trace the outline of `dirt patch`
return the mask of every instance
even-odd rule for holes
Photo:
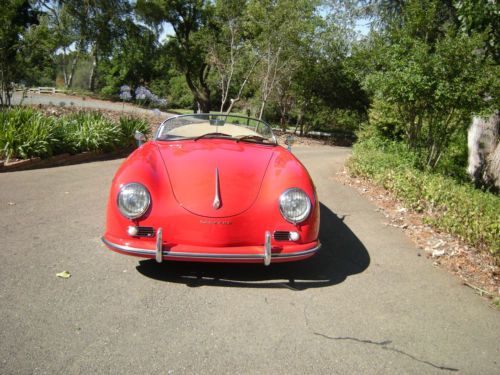
[[[460,239],[447,233],[438,230],[426,224],[424,218],[424,214],[409,210],[403,206],[401,202],[385,189],[374,184],[365,178],[351,177],[345,170],[337,174],[337,179],[343,184],[354,188],[376,204],[377,208],[386,218],[385,225],[401,228],[420,250],[417,256],[424,256],[432,261],[434,266],[446,269],[461,278],[464,284],[473,289],[479,294],[490,299],[499,307],[500,297],[500,267],[496,265],[494,257],[487,253],[465,243]]]

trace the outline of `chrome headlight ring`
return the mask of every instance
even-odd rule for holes
[[[312,204],[310,199],[308,195],[301,189],[297,188],[290,188],[285,191],[280,195],[279,200],[279,205],[280,211],[284,219],[293,224],[297,224],[302,222],[306,220],[309,216],[311,212],[312,208]]]
[[[151,203],[151,197],[149,192],[145,186],[139,183],[131,183],[125,184],[121,187],[117,197],[117,203],[120,213],[128,219],[135,219],[139,218],[145,214],[149,208]]]

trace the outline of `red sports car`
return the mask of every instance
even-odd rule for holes
[[[261,262],[267,266],[271,263],[300,260],[311,256],[319,250],[319,204],[313,183],[306,169],[289,151],[278,145],[270,126],[263,121],[231,115],[213,114],[181,115],[168,119],[160,125],[153,140],[143,144],[129,156],[119,169],[112,182],[107,209],[107,222],[103,241],[107,247],[120,253],[154,259],[158,262],[165,260],[224,262]]]

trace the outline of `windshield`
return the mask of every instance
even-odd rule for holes
[[[159,126],[155,139],[160,140],[201,139],[202,138],[225,138],[234,139],[238,141],[243,141],[276,144],[276,139],[269,125],[262,121],[255,119],[237,115],[215,114],[195,114],[172,117],[168,119]]]

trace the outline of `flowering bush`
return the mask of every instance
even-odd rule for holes
[[[158,95],[153,94],[150,90],[143,86],[138,86],[135,91],[135,99],[140,101],[144,101],[144,103],[151,103],[160,106],[165,106],[168,104],[167,103],[166,99],[162,99],[157,96]]]
[[[121,100],[126,101],[130,101],[132,98],[131,92],[131,88],[130,87],[126,85],[122,85],[120,88],[120,94],[119,96]]]

